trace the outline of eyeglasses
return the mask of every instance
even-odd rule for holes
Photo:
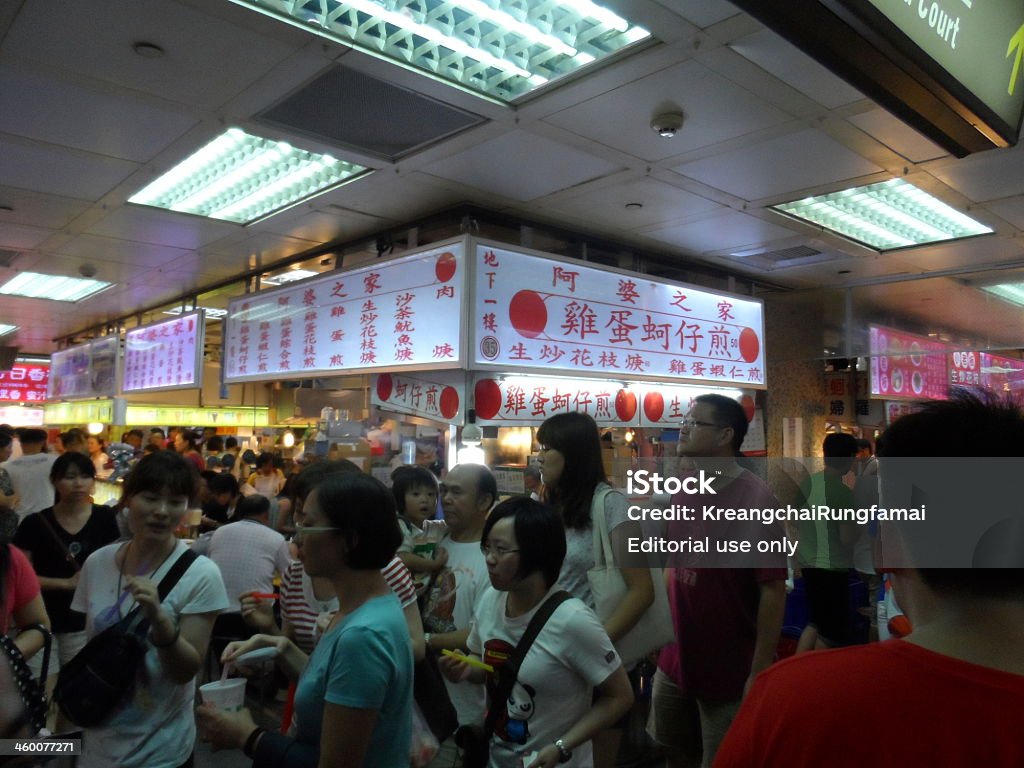
[[[680,425],[683,428],[690,429],[699,426],[722,428],[722,426],[712,422],[701,421],[688,417],[681,420]]]
[[[335,531],[342,530],[338,527],[320,526],[307,526],[301,523],[295,523],[295,536],[297,537],[310,534]]]
[[[485,544],[481,544],[480,548],[485,558],[493,554],[498,560],[508,554],[519,552],[519,549],[511,549],[500,547],[495,547]]]

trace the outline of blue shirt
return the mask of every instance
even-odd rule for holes
[[[298,683],[295,699],[296,740],[319,748],[325,702],[353,708],[378,710],[378,716],[363,764],[364,768],[391,768],[408,765],[410,756],[413,665],[411,642],[401,605],[393,593],[368,600],[322,637],[315,649]]]

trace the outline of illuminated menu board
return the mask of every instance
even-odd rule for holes
[[[235,382],[389,370],[419,370],[462,367],[462,317],[464,305],[464,246],[458,242],[417,254],[346,271],[333,272],[287,287],[241,297],[230,303],[224,342],[225,381]]]
[[[1010,396],[1019,404],[1024,403],[1024,361],[1017,359],[986,353],[980,353],[981,375],[981,383],[984,388],[1000,394]]]
[[[136,328],[127,332],[126,337],[122,391],[129,392],[197,388],[202,386],[202,364],[204,345],[204,316],[200,310],[169,320]]]
[[[869,326],[871,371],[871,396],[883,399],[947,399],[949,387],[947,368],[949,345],[932,339],[879,326]]]
[[[765,388],[763,305],[760,301],[652,279],[639,275],[600,269],[478,243],[475,250],[475,304],[471,324],[474,332],[472,368],[520,371],[534,369],[539,373],[569,371],[576,375],[614,379],[643,377],[759,388]]]
[[[11,369],[6,371],[0,370],[0,403],[43,403],[47,398],[47,392],[50,368],[49,364],[15,363]],[[11,423],[5,420],[1,423]]]
[[[117,392],[117,377],[120,347],[120,341],[118,335],[110,335],[52,353],[47,395],[48,399],[80,399],[100,397],[113,397]]]

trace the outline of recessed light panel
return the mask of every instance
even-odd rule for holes
[[[340,185],[367,171],[363,166],[296,148],[285,142],[279,142],[251,135],[237,128],[230,129],[165,173],[130,198],[129,202],[244,224],[250,223]]]
[[[18,326],[0,323],[0,336],[6,335],[18,329]]]
[[[219,320],[228,314],[227,310],[218,308],[200,307],[195,308],[203,312],[207,320]],[[174,316],[181,315],[183,311],[180,306],[164,311],[163,314],[174,315]],[[196,311],[189,308],[188,312]]]
[[[103,281],[43,274],[31,272],[22,272],[0,287],[0,294],[67,302],[78,302],[113,285],[112,283]]]
[[[434,76],[458,86],[508,102],[650,36],[649,32],[590,0],[390,0],[386,2],[363,0],[296,2],[289,0],[232,0],[244,6],[377,56]]]
[[[299,269],[286,271],[273,276],[262,277],[260,281],[262,285],[278,286],[293,282],[320,274],[314,271]]]
[[[992,229],[959,212],[926,192],[900,179],[893,179],[888,181],[780,204],[771,208],[776,211],[818,226],[881,251],[896,249],[990,233]]]
[[[1024,282],[1019,282],[1015,283],[1008,283],[985,286],[978,286],[984,291],[1015,304],[1024,306]]]

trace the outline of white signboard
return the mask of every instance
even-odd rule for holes
[[[196,388],[201,386],[204,339],[203,312],[197,311],[170,320],[133,329],[127,332],[126,337],[122,391],[127,392]]]
[[[52,354],[48,387],[48,399],[80,399],[102,397],[112,397],[117,394],[117,378],[120,341],[118,335],[109,335]]]
[[[16,427],[35,427],[44,425],[44,408],[40,407],[36,408],[13,405],[0,405],[0,423],[7,424]]]
[[[591,377],[667,378],[757,388],[765,388],[763,309],[761,301],[648,279],[640,275],[610,271],[480,244],[475,249],[475,290],[472,365],[476,368],[563,370]]]
[[[224,377],[227,382],[309,377],[316,375],[409,369],[463,368],[462,343],[462,319],[465,289],[464,245],[453,243],[421,253],[347,271],[334,272],[283,288],[245,296],[230,302],[224,345]]]
[[[451,424],[460,425],[464,424],[466,396],[466,375],[462,370],[430,372],[419,374],[396,374],[386,373],[375,375],[371,390],[372,403],[388,411],[413,415]]]
[[[754,398],[736,388],[665,385],[651,382],[621,381],[604,382],[591,379],[527,376],[507,376],[495,378],[485,374],[477,374],[474,388],[474,405],[478,424],[534,426],[559,413],[580,412],[588,414],[603,426],[618,426],[678,428],[680,420],[689,412],[694,398],[703,394],[719,394],[741,401],[750,419],[754,411]]]

